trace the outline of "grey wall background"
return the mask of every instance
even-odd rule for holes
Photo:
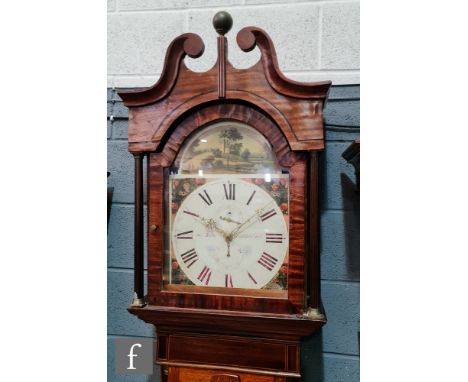
[[[302,81],[332,80],[336,84],[359,84],[359,25],[360,9],[358,0],[312,0],[308,1],[300,0],[108,0],[108,87],[132,87],[151,86],[160,74],[163,66],[164,53],[171,40],[182,33],[191,32],[199,34],[205,43],[205,53],[198,59],[186,59],[188,67],[196,71],[206,71],[214,65],[216,58],[216,33],[212,26],[212,19],[215,13],[221,9],[229,11],[233,17],[234,23],[232,30],[227,34],[229,45],[229,58],[235,67],[244,68],[251,66],[260,58],[258,48],[247,54],[238,49],[235,39],[237,32],[245,26],[252,25],[266,29],[275,44],[280,68],[288,77]]]
[[[174,37],[186,32],[199,33],[205,44],[205,53],[197,60],[186,58],[186,65],[194,71],[206,71],[214,65],[216,57],[216,34],[212,27],[212,17],[219,10],[228,10],[234,18],[234,26],[227,36],[229,44],[229,58],[235,67],[244,68],[251,66],[259,59],[258,48],[246,54],[237,47],[235,36],[242,27],[252,25],[266,29],[275,44],[281,70],[290,78],[302,81],[332,80],[334,84],[325,110],[326,128],[326,150],[323,157],[323,169],[321,211],[322,298],[329,322],[318,334],[304,341],[302,348],[302,366],[303,382],[358,382],[359,375],[359,201],[354,189],[354,169],[341,157],[342,153],[359,134],[359,41],[359,0],[354,0],[149,0],[108,0],[108,57],[107,124],[109,185],[115,187],[108,234],[108,381],[147,381],[148,377],[128,377],[114,374],[114,338],[131,336],[154,337],[151,327],[136,319],[125,310],[132,298],[133,274],[133,159],[127,150],[127,111],[112,87],[135,87],[150,86],[156,82],[162,69],[166,48]]]
[[[322,165],[323,169],[321,211],[321,252],[322,300],[329,321],[319,333],[304,341],[302,345],[302,365],[303,382],[359,382],[359,199],[354,187],[355,180],[354,169],[341,157],[342,153],[359,134],[359,85],[332,86],[329,100],[325,110],[326,134],[326,147]],[[118,337],[134,336],[153,337],[152,328],[128,313],[126,309],[132,298],[133,278],[133,159],[127,150],[128,112],[114,91],[107,89],[107,107],[108,169],[111,173],[107,183],[115,188],[108,232],[108,381],[148,381],[148,376],[130,377],[115,374],[113,340]]]

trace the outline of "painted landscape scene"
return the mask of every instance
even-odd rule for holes
[[[188,174],[197,173],[202,170],[204,174],[211,173],[243,173],[248,174],[274,172],[280,171],[274,157],[270,146],[265,137],[249,126],[235,122],[221,122],[204,129],[191,138],[184,147],[178,164],[179,172]]]

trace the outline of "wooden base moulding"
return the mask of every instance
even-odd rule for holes
[[[292,341],[282,341],[221,335],[211,335],[195,333],[166,331],[162,328],[158,328],[158,336],[157,363],[162,365],[181,366],[188,366],[194,368],[224,369],[239,372],[288,377],[300,377],[299,368],[299,343]]]
[[[178,382],[182,381],[199,382],[286,382],[289,380],[284,377],[245,373],[241,372],[234,372],[227,370],[219,369],[221,370],[216,370],[202,369],[190,367],[169,367],[167,379],[163,382]]]
[[[228,370],[241,377],[240,381],[285,381],[289,378],[300,378],[300,339],[312,334],[325,324],[326,319],[312,319],[304,315],[274,315],[246,312],[235,312],[199,309],[169,308],[149,305],[143,308],[133,307],[129,308],[130,312],[146,322],[156,325],[157,331],[157,349],[155,362],[164,366],[169,366],[169,381],[192,381],[197,379],[185,379],[189,369],[201,381],[211,381],[206,376],[216,376],[217,370]],[[179,375],[180,368],[184,368],[183,375]]]

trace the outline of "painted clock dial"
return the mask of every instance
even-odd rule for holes
[[[256,177],[234,176],[225,177],[207,178],[205,183],[191,192],[179,207],[171,227],[171,236],[173,251],[179,266],[189,280],[196,285],[217,287],[258,289],[263,287],[275,277],[284,263],[288,248],[288,229],[283,212],[275,199],[263,188],[255,184]],[[277,182],[281,179],[285,180],[286,176],[280,174],[274,177]],[[274,181],[269,174],[270,182]]]

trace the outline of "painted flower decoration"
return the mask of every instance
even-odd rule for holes
[[[265,181],[261,178],[256,178],[255,180],[255,184],[258,185],[262,185],[264,182]]]
[[[279,206],[283,213],[286,214],[288,213],[288,207],[287,203],[281,203],[280,206]]]

